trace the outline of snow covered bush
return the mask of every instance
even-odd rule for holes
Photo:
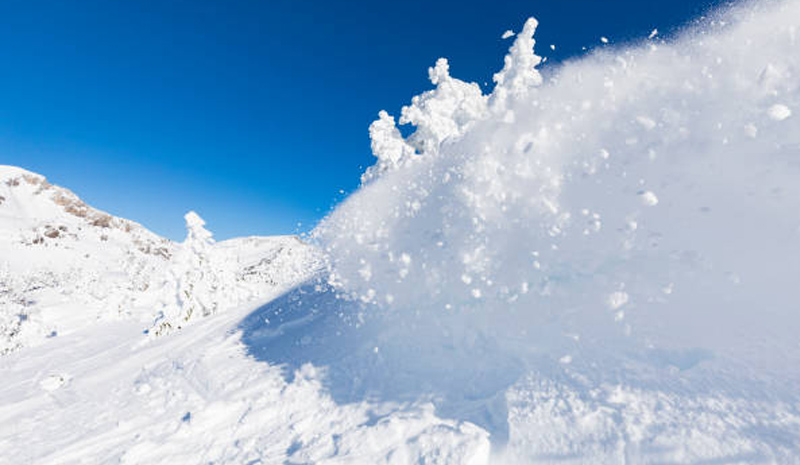
[[[53,327],[44,322],[34,307],[36,303],[33,293],[40,289],[51,287],[54,283],[52,274],[22,275],[14,275],[5,266],[0,268],[0,355],[8,354],[34,342],[38,342],[53,333]]]

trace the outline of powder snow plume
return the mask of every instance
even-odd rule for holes
[[[377,163],[362,178],[363,186],[319,225],[313,235],[327,252],[332,287],[359,306],[359,318],[384,327],[383,346],[422,347],[421,363],[448,375],[477,368],[473,355],[495,350],[523,373],[567,367],[596,382],[624,376],[645,386],[658,370],[697,377],[690,386],[700,386],[712,370],[726,387],[763,383],[768,393],[793,395],[800,359],[797,283],[800,279],[800,32],[800,1],[743,5],[721,13],[668,41],[653,37],[624,48],[608,47],[540,75],[540,58],[534,53],[536,20],[528,20],[510,48],[491,95],[483,95],[478,85],[450,77],[447,60],[441,59],[428,71],[434,88],[416,97],[400,112],[397,123],[414,125],[415,132],[404,139],[388,111],[369,128]],[[512,415],[483,421],[471,413],[464,417],[499,430],[511,423],[511,443],[515,442]],[[432,347],[450,347],[446,353]]]
[[[614,323],[622,333],[636,334],[638,314],[672,314],[669,323],[721,324],[743,323],[764,307],[772,310],[757,319],[774,317],[794,306],[793,284],[800,275],[798,255],[800,122],[794,113],[800,104],[798,38],[800,2],[734,11],[671,43],[649,42],[629,49],[606,51],[564,65],[545,83],[535,68],[540,62],[533,50],[536,21],[529,19],[510,51],[492,94],[482,95],[478,86],[450,77],[444,58],[428,71],[435,89],[414,98],[401,112],[400,123],[415,125],[416,131],[405,141],[386,112],[370,127],[377,164],[364,176],[365,185],[319,225],[315,233],[328,252],[335,286],[352,296],[384,308],[434,314],[479,313],[493,319],[570,322],[575,319]]]
[[[17,167],[0,168],[0,462],[162,464],[186,463],[443,464],[800,464],[800,301],[796,289],[800,272],[800,0],[742,5],[717,14],[666,42],[656,33],[624,48],[610,44],[585,57],[547,69],[535,51],[536,20],[525,21],[498,70],[492,94],[450,75],[449,63],[441,58],[428,70],[433,89],[416,97],[399,113],[382,111],[369,129],[377,162],[362,175],[362,187],[327,217],[311,235],[318,248],[293,237],[251,237],[215,242],[197,214],[187,214],[187,238],[181,245],[165,240],[135,223],[93,209],[69,191]],[[407,138],[397,124],[415,128]]]

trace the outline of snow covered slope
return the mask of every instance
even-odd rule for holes
[[[0,360],[0,464],[37,463],[252,463],[317,462],[341,455],[346,463],[408,463],[415,462],[484,463],[490,451],[487,432],[469,423],[437,418],[432,405],[424,402],[400,406],[376,405],[364,402],[341,406],[326,392],[324,369],[307,364],[297,370],[290,383],[283,368],[249,358],[237,325],[261,302],[270,300],[297,283],[314,278],[320,267],[318,252],[295,237],[247,237],[215,243],[198,214],[187,213],[187,239],[181,244],[171,243],[129,221],[113,217],[88,207],[69,191],[48,184],[43,177],[14,167],[0,167],[0,231],[3,273],[0,285],[3,355]]]
[[[434,89],[414,98],[398,120],[417,129],[405,139],[387,111],[369,128],[377,163],[363,175],[363,186],[318,226],[312,235],[321,252],[290,239],[251,238],[215,243],[197,215],[187,214],[187,240],[174,245],[113,219],[92,224],[99,213],[71,214],[40,179],[8,167],[3,188],[6,268],[3,314],[42,325],[37,337],[6,336],[30,345],[0,358],[0,461],[31,463],[453,463],[800,464],[800,302],[794,287],[800,278],[800,0],[747,5],[718,15],[668,43],[655,37],[624,49],[608,47],[540,76],[533,38],[537,22],[529,19],[513,43],[491,94],[450,76],[445,59],[428,70]],[[316,268],[322,252],[326,270]]]
[[[134,222],[116,217],[88,206],[69,190],[49,184],[43,176],[16,167],[0,166],[0,354],[43,342],[47,338],[67,334],[98,320],[131,318],[141,322],[144,330],[152,326],[161,333],[165,327],[180,326],[191,317],[192,308],[197,307],[198,314],[206,315],[256,299],[268,292],[306,277],[315,266],[312,249],[293,237],[245,238],[215,243],[196,214],[187,215],[190,233],[186,243],[177,244],[160,237]]]
[[[143,339],[140,326],[126,319],[92,326],[0,358],[0,463],[74,464],[83,463],[163,464],[186,463],[451,463],[484,464],[489,454],[488,433],[469,423],[438,419],[430,404],[384,406],[361,402],[340,406],[326,391],[324,370],[308,364],[296,371],[290,383],[281,367],[261,363],[248,357],[235,325],[252,309],[247,306],[204,319],[172,336]]]

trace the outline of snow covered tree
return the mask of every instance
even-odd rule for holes
[[[471,126],[493,114],[502,116],[507,120],[513,120],[513,112],[509,111],[509,103],[527,96],[531,91],[542,84],[542,77],[536,68],[543,60],[534,53],[534,36],[538,23],[534,18],[529,18],[506,56],[503,69],[492,77],[496,85],[491,95],[484,95],[479,85],[454,78],[450,75],[448,59],[441,58],[428,70],[430,82],[436,87],[412,98],[412,104],[402,107],[399,125],[411,124],[416,130],[407,138],[403,137],[397,127],[394,118],[385,111],[379,112],[379,119],[373,122],[369,128],[372,151],[378,162],[368,169],[362,177],[362,183],[367,183],[415,159],[415,155],[426,156],[436,156],[444,140],[459,138],[466,133]]]
[[[176,285],[175,304],[168,304],[156,324],[155,334],[160,335],[182,327],[185,323],[198,316],[206,316],[217,311],[219,304],[220,275],[222,272],[217,265],[215,258],[214,247],[215,242],[212,233],[205,228],[205,222],[195,211],[190,211],[185,216],[187,236],[175,255],[171,275],[168,279]]]
[[[214,313],[217,309],[218,304],[214,298],[218,285],[219,277],[214,265],[213,249],[214,241],[211,232],[205,228],[205,222],[195,211],[191,211],[185,215],[187,231],[187,236],[182,246],[181,265],[178,269],[181,274],[179,278],[179,298],[182,303],[182,318],[187,321],[197,312],[201,312],[202,316]]]

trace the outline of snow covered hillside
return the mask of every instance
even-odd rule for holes
[[[285,369],[250,358],[237,326],[257,306],[298,283],[316,279],[321,265],[317,250],[293,237],[246,237],[215,243],[197,213],[187,213],[187,239],[178,245],[159,237],[136,224],[90,208],[68,190],[47,184],[44,177],[15,167],[0,166],[0,257],[4,271],[0,283],[1,339],[0,380],[0,463],[248,463],[316,462],[339,454],[354,463],[373,462],[389,456],[396,464],[428,460],[465,464],[489,454],[488,434],[472,424],[437,418],[430,403],[380,407],[364,402],[339,407],[323,387],[324,368],[303,364],[289,383]],[[268,318],[252,323],[262,337],[281,334],[286,328],[271,329]],[[277,322],[282,309],[268,307]]]
[[[215,243],[198,215],[187,214],[187,239],[181,244],[166,242],[137,225],[90,209],[66,190],[50,186],[39,176],[6,166],[0,170],[0,232],[4,273],[0,293],[5,349],[0,364],[0,463],[455,463],[800,464],[800,300],[795,289],[800,272],[800,0],[752,3],[722,12],[667,42],[654,35],[624,48],[609,47],[545,72],[534,50],[536,21],[530,18],[515,37],[490,94],[451,76],[443,58],[428,71],[433,89],[413,98],[397,121],[415,128],[404,138],[387,111],[369,128],[377,163],[362,176],[362,187],[315,227],[310,246],[291,238],[251,238]]]
[[[195,213],[187,214],[188,238],[184,244],[176,244],[158,236],[136,223],[112,216],[87,205],[69,190],[49,184],[43,176],[14,167],[0,166],[0,319],[0,354],[44,342],[48,338],[66,334],[99,320],[127,318],[141,322],[143,330],[152,327],[158,334],[180,326],[194,316],[208,314],[255,300],[276,289],[305,278],[316,265],[313,250],[292,237],[244,238],[215,243]]]

